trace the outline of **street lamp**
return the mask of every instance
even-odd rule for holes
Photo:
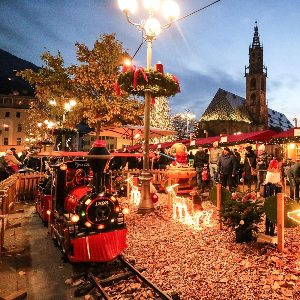
[[[195,115],[190,113],[182,113],[181,116],[182,118],[187,120],[187,126],[186,131],[188,134],[189,128],[189,121],[195,118]]]
[[[137,27],[137,30],[144,33],[144,37],[147,41],[147,69],[151,69],[152,51],[152,43],[156,38],[156,36],[162,33],[162,29],[168,29],[179,15],[179,6],[173,1],[165,1],[162,6],[164,16],[169,20],[168,24],[161,26],[158,20],[154,19],[153,16],[154,11],[158,10],[160,6],[160,0],[143,0],[143,3],[149,14],[149,18],[139,23],[133,23],[129,18],[130,14],[135,12],[137,8],[137,0],[118,0],[119,8],[125,13],[127,21],[131,24]],[[150,86],[146,86],[145,93],[144,129],[144,144],[143,167],[140,178],[142,183],[141,196],[141,200],[138,207],[138,213],[145,214],[153,211],[154,209],[150,193],[150,185],[151,175],[149,169],[149,149],[150,127],[150,111],[151,91]]]

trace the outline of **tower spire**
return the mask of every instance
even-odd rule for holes
[[[261,47],[260,43],[258,30],[257,21],[255,21],[254,34],[253,38],[252,49],[259,48]]]

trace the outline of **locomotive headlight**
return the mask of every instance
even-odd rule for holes
[[[124,215],[129,214],[129,209],[128,208],[124,208],[122,212],[123,212]]]
[[[115,212],[118,213],[120,212],[120,207],[116,206],[115,208]]]
[[[79,215],[75,214],[74,213],[71,217],[71,222],[76,223],[78,222],[80,218]]]
[[[111,219],[111,221],[109,222],[114,223],[115,221],[115,219]]]
[[[63,171],[67,170],[67,168],[68,168],[66,164],[62,164],[61,166],[60,164],[60,170],[64,170]]]
[[[99,224],[97,228],[100,230],[105,228],[104,224]]]
[[[92,200],[91,199],[87,199],[85,202],[85,205],[89,205],[90,204]]]
[[[113,196],[112,195],[110,199],[113,201],[116,201],[116,198]]]
[[[89,222],[85,222],[85,226],[89,228],[93,225]]]

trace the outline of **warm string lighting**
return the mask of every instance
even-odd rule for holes
[[[125,180],[127,183],[128,181],[131,187],[131,197],[130,201],[134,203],[136,205],[138,205],[140,203],[141,195],[140,191],[139,191],[137,186],[134,186],[133,177],[132,175],[131,177]]]
[[[205,211],[200,211],[191,216],[188,212],[188,211],[186,203],[186,199],[182,197],[178,197],[175,192],[174,189],[179,184],[174,184],[176,185],[168,186],[166,189],[169,194],[170,192],[173,202],[173,218],[177,220],[177,210],[179,217],[179,221],[190,226],[194,226],[195,228],[200,230],[203,229],[199,226],[202,224],[208,226],[210,226],[210,220],[213,213],[213,210]]]
[[[287,216],[294,221],[298,223],[300,223],[300,209],[297,210],[289,212],[287,212]],[[294,218],[297,217],[298,217],[298,219]]]

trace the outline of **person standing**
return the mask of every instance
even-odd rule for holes
[[[202,175],[201,175],[204,165],[208,163],[206,154],[201,146],[199,146],[197,151],[194,157],[194,166],[196,170],[197,174],[197,185],[199,190],[201,186],[202,178],[201,180]]]
[[[230,154],[230,149],[226,147],[225,149],[224,147],[223,154],[219,157],[218,164],[218,175],[220,179],[222,186],[226,188],[227,187],[228,187],[230,191],[232,189],[233,181],[234,176],[235,178],[236,170],[236,160],[233,154]]]
[[[235,156],[236,166],[236,171],[233,181],[233,186],[236,188],[238,186],[239,182],[239,178],[240,166],[241,156],[239,152],[238,153],[238,149],[235,148],[233,152],[234,158]]]
[[[209,165],[210,175],[213,182],[215,183],[214,175],[214,171],[216,173],[218,168],[218,164],[219,156],[221,156],[223,152],[222,149],[218,146],[218,142],[216,140],[213,144],[213,147],[210,152],[209,161]]]
[[[256,167],[256,156],[253,150],[252,151],[252,146],[247,146],[245,149],[246,151],[244,163],[244,168],[245,178],[247,182],[248,187],[248,191],[251,192],[251,185],[252,177],[251,168],[255,169]]]
[[[287,172],[288,179],[290,184],[290,198],[292,199],[296,198],[294,199],[299,202],[299,194],[300,176],[300,161],[299,161],[291,167],[290,168]]]
[[[257,161],[256,165],[257,173],[257,183],[256,188],[257,196],[260,197],[260,185],[265,181],[268,167],[269,163],[268,162],[268,155],[266,151],[265,150],[265,144],[264,146],[263,144],[259,146],[258,151]]]

